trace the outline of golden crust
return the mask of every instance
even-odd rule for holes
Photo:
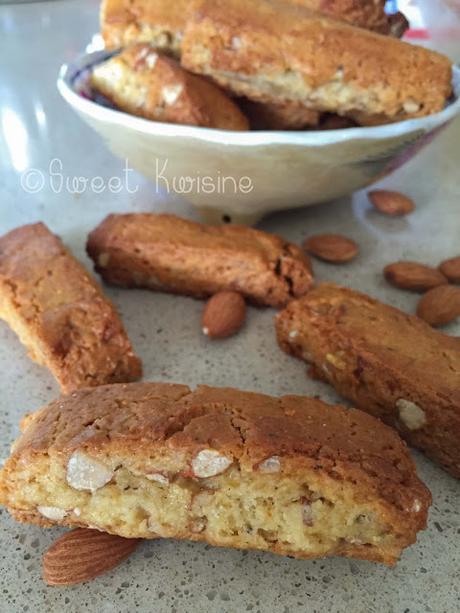
[[[409,444],[420,449],[456,477],[460,478],[460,394],[458,386],[460,371],[460,340],[434,330],[421,320],[352,290],[324,283],[300,300],[291,302],[277,317],[276,325],[279,344],[286,351],[315,365],[315,372],[335,387],[337,391],[361,408],[396,428]]]
[[[277,236],[243,226],[209,226],[170,215],[139,214],[109,215],[89,236],[87,246],[88,253],[95,263],[96,269],[107,282],[127,287],[144,287],[150,289],[188,295],[201,298],[226,289],[237,290],[254,303],[281,307],[293,297],[303,295],[311,286],[313,281],[309,260],[299,247],[284,241]]]
[[[249,126],[248,121],[238,107],[219,87],[200,77],[188,73],[173,59],[159,54],[149,44],[139,43],[126,48],[121,53],[94,67],[91,77],[92,86],[113,102],[117,107],[128,113],[156,121],[231,130],[247,130]]]
[[[28,348],[31,358],[48,367],[60,384],[63,391],[69,391],[77,388],[114,382],[134,381],[141,376],[141,362],[134,354],[129,340],[115,309],[89,274],[64,246],[61,240],[50,232],[44,224],[38,223],[18,228],[0,238],[0,317],[8,323]]]
[[[331,492],[354,491],[353,497],[378,516],[379,520],[395,538],[388,547],[339,540],[325,555],[343,555],[393,563],[403,547],[413,542],[417,531],[425,527],[430,494],[416,476],[414,465],[404,444],[394,431],[362,412],[331,405],[309,398],[294,396],[278,398],[226,388],[198,387],[194,392],[184,385],[140,383],[112,385],[80,391],[51,403],[34,414],[25,431],[15,444],[11,455],[0,474],[0,500],[18,520],[45,525],[85,526],[82,513],[48,521],[36,509],[37,504],[49,508],[51,494],[42,489],[34,500],[28,483],[36,484],[40,481],[39,467],[42,460],[52,462],[46,472],[46,489],[65,468],[70,458],[77,451],[99,461],[109,461],[133,474],[145,473],[150,461],[168,467],[169,483],[182,483],[195,496],[216,491],[226,487],[234,487],[233,480],[253,479],[255,483],[268,480],[259,467],[268,458],[278,457],[282,467],[272,483],[281,478],[299,483],[309,477]],[[210,448],[233,459],[228,478],[224,474],[209,480],[202,480],[193,475],[193,460],[199,452]],[[217,545],[246,546],[239,538],[221,539],[217,535],[175,530],[170,536],[207,541]],[[280,541],[261,547],[277,553],[314,558],[314,552],[290,550]],[[140,536],[137,520],[128,532],[120,523],[99,525],[99,529],[127,536]],[[100,496],[79,493],[81,502],[92,508],[106,500],[114,486],[107,486],[107,494],[102,487]],[[123,507],[123,491],[117,504]]]
[[[205,0],[188,22],[182,44],[182,65],[191,71],[211,77],[221,85],[239,95],[263,102],[297,101],[314,110],[331,112],[358,118],[361,123],[389,122],[424,116],[442,110],[451,93],[451,63],[447,58],[437,53],[318,15],[300,7],[264,0],[250,2],[240,0]]]
[[[101,32],[107,49],[115,49],[139,42],[149,43],[160,49],[177,57],[180,56],[181,42],[187,21],[198,6],[201,0],[102,0],[100,18]],[[385,0],[370,2],[366,0],[287,0],[292,4],[296,4],[357,26],[386,34],[390,33],[400,37],[408,27],[407,21],[400,13],[390,16],[386,15],[384,10]]]
[[[116,49],[135,43],[148,43],[177,57],[180,55],[180,48],[183,32],[188,15],[193,11],[196,0],[102,0],[100,15],[101,34],[108,49]]]

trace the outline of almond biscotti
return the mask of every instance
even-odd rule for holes
[[[48,367],[65,392],[81,387],[94,386],[108,383],[133,381],[141,377],[141,362],[135,355],[123,326],[113,306],[84,268],[69,252],[58,237],[52,234],[44,224],[38,223],[17,228],[0,238],[0,315],[17,334],[24,345],[28,348],[30,357],[39,363]]]
[[[157,48],[179,58],[182,37],[187,17],[193,10],[197,0],[103,0],[101,5],[100,16],[101,33],[107,49],[115,49],[127,46],[134,43],[149,43]]]
[[[400,37],[408,27],[408,22],[401,13],[396,13],[392,15],[388,15],[385,11],[386,0],[287,0],[289,2],[326,15],[332,18],[349,23],[358,27],[376,31],[383,34],[391,34]],[[395,23],[399,25],[395,29]]]
[[[322,115],[318,112],[307,108],[302,104],[289,102],[285,103],[267,103],[255,102],[248,99],[241,99],[240,106],[249,120],[252,129],[259,130],[304,130],[318,127]]]
[[[199,5],[202,0],[102,0],[100,18],[101,33],[107,49],[115,49],[141,42],[148,43],[160,50],[176,57],[180,57],[182,39],[186,24],[193,12]],[[387,15],[384,10],[385,0],[326,0],[285,0],[292,4],[297,4],[328,15],[335,19],[353,24],[360,27],[400,37],[408,27],[407,21],[401,13]],[[247,0],[247,2],[256,2],[259,0]]]
[[[415,541],[417,531],[425,527],[431,494],[418,478],[406,447],[394,431],[365,413],[326,404],[318,400],[293,396],[278,398],[231,389],[200,386],[194,392],[184,385],[142,383],[86,389],[52,403],[27,418],[23,435],[16,441],[0,475],[0,501],[16,519],[45,526],[87,526],[125,537],[153,538],[157,536],[208,542],[212,545],[262,550],[303,558],[339,555],[394,564],[403,549]]]
[[[121,110],[131,114],[156,121],[230,130],[249,130],[248,121],[236,104],[216,85],[201,77],[193,75],[185,70],[173,59],[160,54],[148,43],[139,43],[126,48],[122,52],[95,66],[91,75],[91,85],[117,106]]]
[[[332,384],[340,394],[349,399],[358,407],[394,426],[410,445],[419,448],[453,475],[460,478],[460,339],[446,335],[434,330],[421,320],[352,290],[325,283],[313,290],[300,300],[293,301],[277,317],[276,326],[279,344],[284,350],[314,365],[314,373]]]
[[[249,2],[245,0],[204,0],[188,21],[182,44],[182,65],[191,71],[208,76],[237,95],[264,102],[300,102],[308,108],[350,116],[362,124],[393,122],[427,115],[442,110],[451,93],[451,63],[447,58],[435,52],[330,19],[301,7],[268,0]]]
[[[137,214],[109,215],[89,236],[87,246],[88,253],[95,263],[96,269],[107,282],[126,287],[139,287],[203,298],[226,289],[238,291],[254,303],[278,307],[287,303],[291,298],[303,295],[311,286],[313,282],[309,260],[300,248],[274,235],[243,226],[211,226],[180,218],[173,215]]]

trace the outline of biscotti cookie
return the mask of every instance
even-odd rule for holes
[[[248,99],[241,99],[240,106],[249,120],[252,129],[259,130],[303,130],[318,127],[321,115],[316,111],[306,108],[303,104],[289,102],[277,104],[255,102]]]
[[[287,303],[292,297],[301,296],[310,288],[313,282],[309,259],[304,254],[300,248],[274,235],[243,226],[212,226],[198,223],[171,215],[139,214],[109,215],[89,236],[87,246],[88,253],[95,263],[96,269],[107,282],[126,287],[139,287],[203,298],[226,289],[238,291],[254,303],[278,307]]]
[[[48,367],[65,392],[81,387],[94,386],[108,383],[133,381],[141,377],[141,362],[135,355],[123,326],[113,306],[89,274],[64,246],[61,240],[50,232],[44,224],[38,223],[18,228],[0,238],[0,318],[5,320],[28,349],[30,357],[39,363]]]
[[[102,0],[100,15],[101,33],[107,49],[116,49],[140,42],[150,43],[157,48],[176,57],[180,57],[181,43],[187,21],[202,0]],[[386,0],[377,0],[373,2],[365,0],[288,0],[293,4],[297,4],[327,14],[335,19],[347,22],[357,26],[400,37],[408,27],[408,22],[401,13],[387,16],[383,8]]]
[[[173,59],[159,54],[149,44],[141,43],[129,47],[94,68],[91,75],[91,85],[122,110],[131,114],[156,121],[231,130],[249,130],[248,121],[236,104],[217,86],[203,78],[188,73]]]
[[[264,102],[300,102],[308,108],[351,116],[363,124],[390,122],[424,116],[442,110],[451,93],[451,63],[447,58],[435,52],[330,19],[300,7],[268,0],[204,0],[188,21],[182,44],[182,65],[190,70],[208,76],[237,95]]]
[[[302,558],[341,555],[394,564],[403,549],[415,541],[417,531],[425,527],[431,494],[418,478],[406,447],[394,431],[365,413],[298,396],[276,398],[232,389],[201,386],[194,392],[184,385],[141,383],[86,389],[52,403],[30,416],[0,475],[0,500],[16,519],[41,525],[88,526],[125,537],[153,538],[157,536],[202,541],[219,546],[266,550]]]
[[[400,37],[408,27],[408,23],[402,14],[398,13],[389,16],[385,11],[386,0],[288,0],[289,2],[326,15],[335,19],[347,22],[358,27],[372,30],[384,34],[391,34]],[[398,15],[397,21],[402,25],[396,31],[394,25],[396,21],[396,15]]]
[[[437,332],[421,320],[352,290],[328,284],[317,287],[300,300],[293,301],[277,316],[276,325],[279,344],[284,350],[314,365],[315,373],[333,385],[338,392],[357,406],[395,427],[410,445],[420,449],[456,477],[460,477],[460,339]]]
[[[187,16],[194,10],[195,0],[102,0],[100,16],[101,33],[107,49],[115,49],[141,42],[149,43],[159,49],[179,58],[180,52],[180,47]]]

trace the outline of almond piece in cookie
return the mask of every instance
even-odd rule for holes
[[[157,291],[162,291],[205,298],[224,290],[236,291],[253,303],[278,307],[285,304],[293,297],[302,295],[312,286],[313,280],[309,259],[300,248],[274,235],[248,227],[235,225],[213,226],[198,223],[171,215],[139,214],[109,215],[89,236],[87,246],[88,253],[95,263],[96,269],[107,282],[126,287],[142,287]]]
[[[60,239],[41,223],[19,227],[0,238],[0,318],[4,319],[17,334],[29,351],[30,357],[39,363],[48,367],[65,392],[82,387],[99,385],[112,382],[132,381],[140,378],[142,370],[140,359],[133,353],[132,347],[122,323],[112,304],[103,294],[97,283],[65,247]]]
[[[150,538],[164,537],[202,541],[218,546],[261,550],[302,558],[346,556],[394,565],[403,549],[415,541],[417,532],[425,527],[431,495],[416,475],[415,466],[398,434],[366,413],[299,396],[274,397],[227,388],[198,387],[194,392],[184,385],[141,383],[91,388],[57,400],[35,413],[0,473],[0,500],[17,520],[47,526],[91,527],[123,538]],[[95,543],[94,555],[87,557],[87,546],[74,564],[90,570],[78,574],[92,577],[91,557],[98,572],[107,569],[104,551]],[[55,584],[73,579],[70,560],[65,559],[61,570],[57,558],[50,556],[49,573]],[[69,465],[76,454],[85,458],[83,481],[69,479]],[[114,558],[131,549],[107,537],[107,548],[114,547]],[[64,514],[47,516],[39,510],[54,507],[66,510]],[[97,482],[86,472],[91,461],[98,475]],[[151,480],[151,475],[169,475],[166,481]]]
[[[122,111],[156,121],[230,130],[249,130],[248,121],[238,107],[219,87],[200,77],[188,73],[173,59],[160,54],[152,47],[144,42],[126,48],[119,54],[98,65],[92,70],[91,85],[117,106]]]
[[[303,298],[292,301],[277,317],[276,326],[279,345],[287,352],[314,365],[322,379],[333,385],[337,392],[357,406],[395,427],[409,444],[419,449],[456,477],[460,479],[460,398],[458,384],[460,369],[460,339],[446,335],[434,330],[418,317],[410,315],[353,290],[330,284],[323,284],[313,289]],[[448,289],[460,290],[451,286],[442,286],[433,291]]]

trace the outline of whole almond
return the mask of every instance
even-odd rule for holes
[[[43,556],[43,579],[49,585],[70,585],[90,580],[108,571],[116,566],[133,552],[140,543],[142,539],[128,539],[95,530],[79,528],[66,533],[58,539],[54,543]]]
[[[383,190],[375,190],[368,193],[369,200],[378,211],[389,216],[402,216],[411,213],[415,208],[415,204],[412,199],[398,192]]]
[[[417,307],[417,315],[428,323],[433,326],[441,326],[451,322],[460,316],[460,288],[449,285],[444,285],[432,289],[425,294],[420,300]]]
[[[202,318],[202,330],[204,334],[212,338],[222,338],[230,336],[236,333],[243,326],[246,316],[246,304],[242,295],[234,291],[221,291],[211,297],[204,307]]]
[[[384,269],[384,276],[389,283],[399,288],[417,292],[424,292],[438,286],[444,285],[448,283],[446,277],[438,270],[420,263],[408,261],[400,261],[386,266]]]
[[[344,263],[353,259],[359,253],[359,247],[354,241],[344,236],[336,234],[323,234],[312,236],[304,241],[303,246],[307,252],[316,257],[331,263]]]
[[[460,256],[459,256],[443,261],[439,266],[439,270],[445,275],[450,282],[455,283],[460,283]]]

